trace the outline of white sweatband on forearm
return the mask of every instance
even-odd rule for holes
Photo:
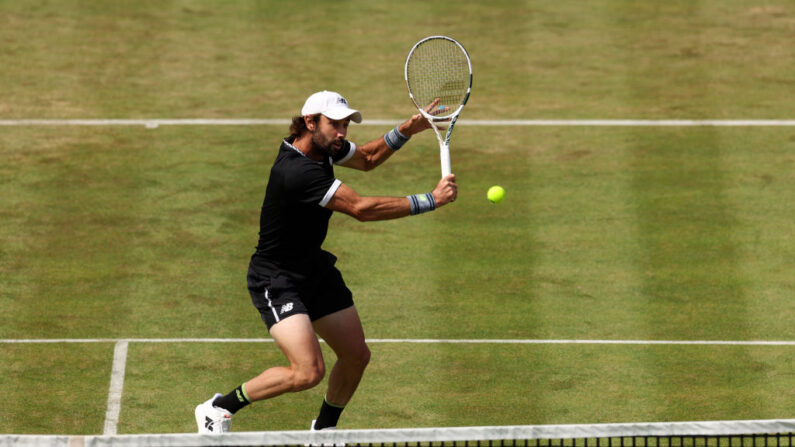
[[[409,141],[410,137],[403,135],[398,129],[398,125],[395,128],[388,132],[384,135],[384,139],[386,143],[389,148],[395,151],[401,148],[405,143]]]
[[[415,215],[430,211],[436,209],[436,202],[431,192],[423,194],[419,194],[407,196],[409,200],[411,209],[410,212],[411,215]]]

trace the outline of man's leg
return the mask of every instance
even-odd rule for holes
[[[248,397],[252,402],[272,398],[287,392],[296,392],[311,388],[318,384],[323,378],[325,370],[321,349],[309,318],[306,314],[296,314],[277,323],[270,329],[270,334],[289,361],[289,366],[279,366],[268,369],[245,384],[245,390]]]
[[[295,314],[277,323],[271,327],[270,333],[287,358],[290,365],[270,368],[226,395],[218,394],[196,408],[195,415],[199,433],[223,433],[229,431],[232,415],[253,401],[271,398],[287,392],[295,392],[313,387],[321,381],[325,373],[324,364],[319,344],[308,315],[304,314]]]
[[[323,406],[314,428],[319,429],[335,426],[343,408],[350,400],[358,386],[370,358],[370,351],[366,344],[363,329],[356,308],[352,306],[319,319],[314,322],[315,331],[333,350],[337,356],[337,360],[330,374],[328,388]]]

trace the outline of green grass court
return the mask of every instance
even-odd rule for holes
[[[785,341],[779,345],[437,344],[372,343],[373,359],[359,391],[340,421],[343,428],[369,428],[795,418],[795,325],[795,176],[795,127],[662,127],[457,126],[451,142],[452,165],[460,186],[457,202],[436,212],[391,222],[361,223],[342,215],[333,216],[325,248],[336,253],[370,339]],[[312,91],[339,90],[367,119],[404,119],[414,112],[403,82],[403,64],[410,45],[429,34],[447,34],[461,41],[472,57],[475,86],[461,120],[528,119],[794,119],[791,37],[795,27],[795,5],[785,0],[484,2],[262,1],[0,2],[0,119],[291,118]],[[0,126],[0,339],[268,338],[245,288],[246,267],[257,238],[259,211],[271,163],[287,126]],[[102,434],[114,344],[108,343],[0,344],[0,433]],[[282,360],[273,343],[133,343],[129,345],[118,433],[193,432],[195,405]],[[368,174],[337,167],[336,176],[364,195],[407,195],[431,190],[439,177],[438,145],[431,132],[418,136],[383,166]],[[233,430],[306,430],[322,399],[324,386],[251,406],[235,417]],[[351,125],[349,139],[362,143],[382,135],[391,126]],[[492,206],[484,195],[494,183],[507,188],[506,202]]]

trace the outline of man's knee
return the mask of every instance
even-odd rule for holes
[[[323,379],[325,374],[325,366],[321,363],[310,367],[304,367],[294,370],[292,377],[293,391],[303,391],[314,387],[320,383]]]
[[[367,346],[368,345],[363,345],[362,347],[351,354],[344,360],[350,364],[353,365],[362,370],[366,368],[370,361],[371,357],[371,352]]]

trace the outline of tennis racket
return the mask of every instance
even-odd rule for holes
[[[451,173],[449,145],[451,134],[459,115],[469,98],[472,82],[472,70],[469,55],[462,45],[454,39],[444,36],[429,36],[416,43],[409,53],[406,61],[404,73],[410,97],[420,112],[430,123],[439,141],[442,176],[443,178]],[[446,135],[442,137],[443,127],[439,127],[436,123],[447,122]],[[436,101],[436,105],[429,111],[429,107]]]

